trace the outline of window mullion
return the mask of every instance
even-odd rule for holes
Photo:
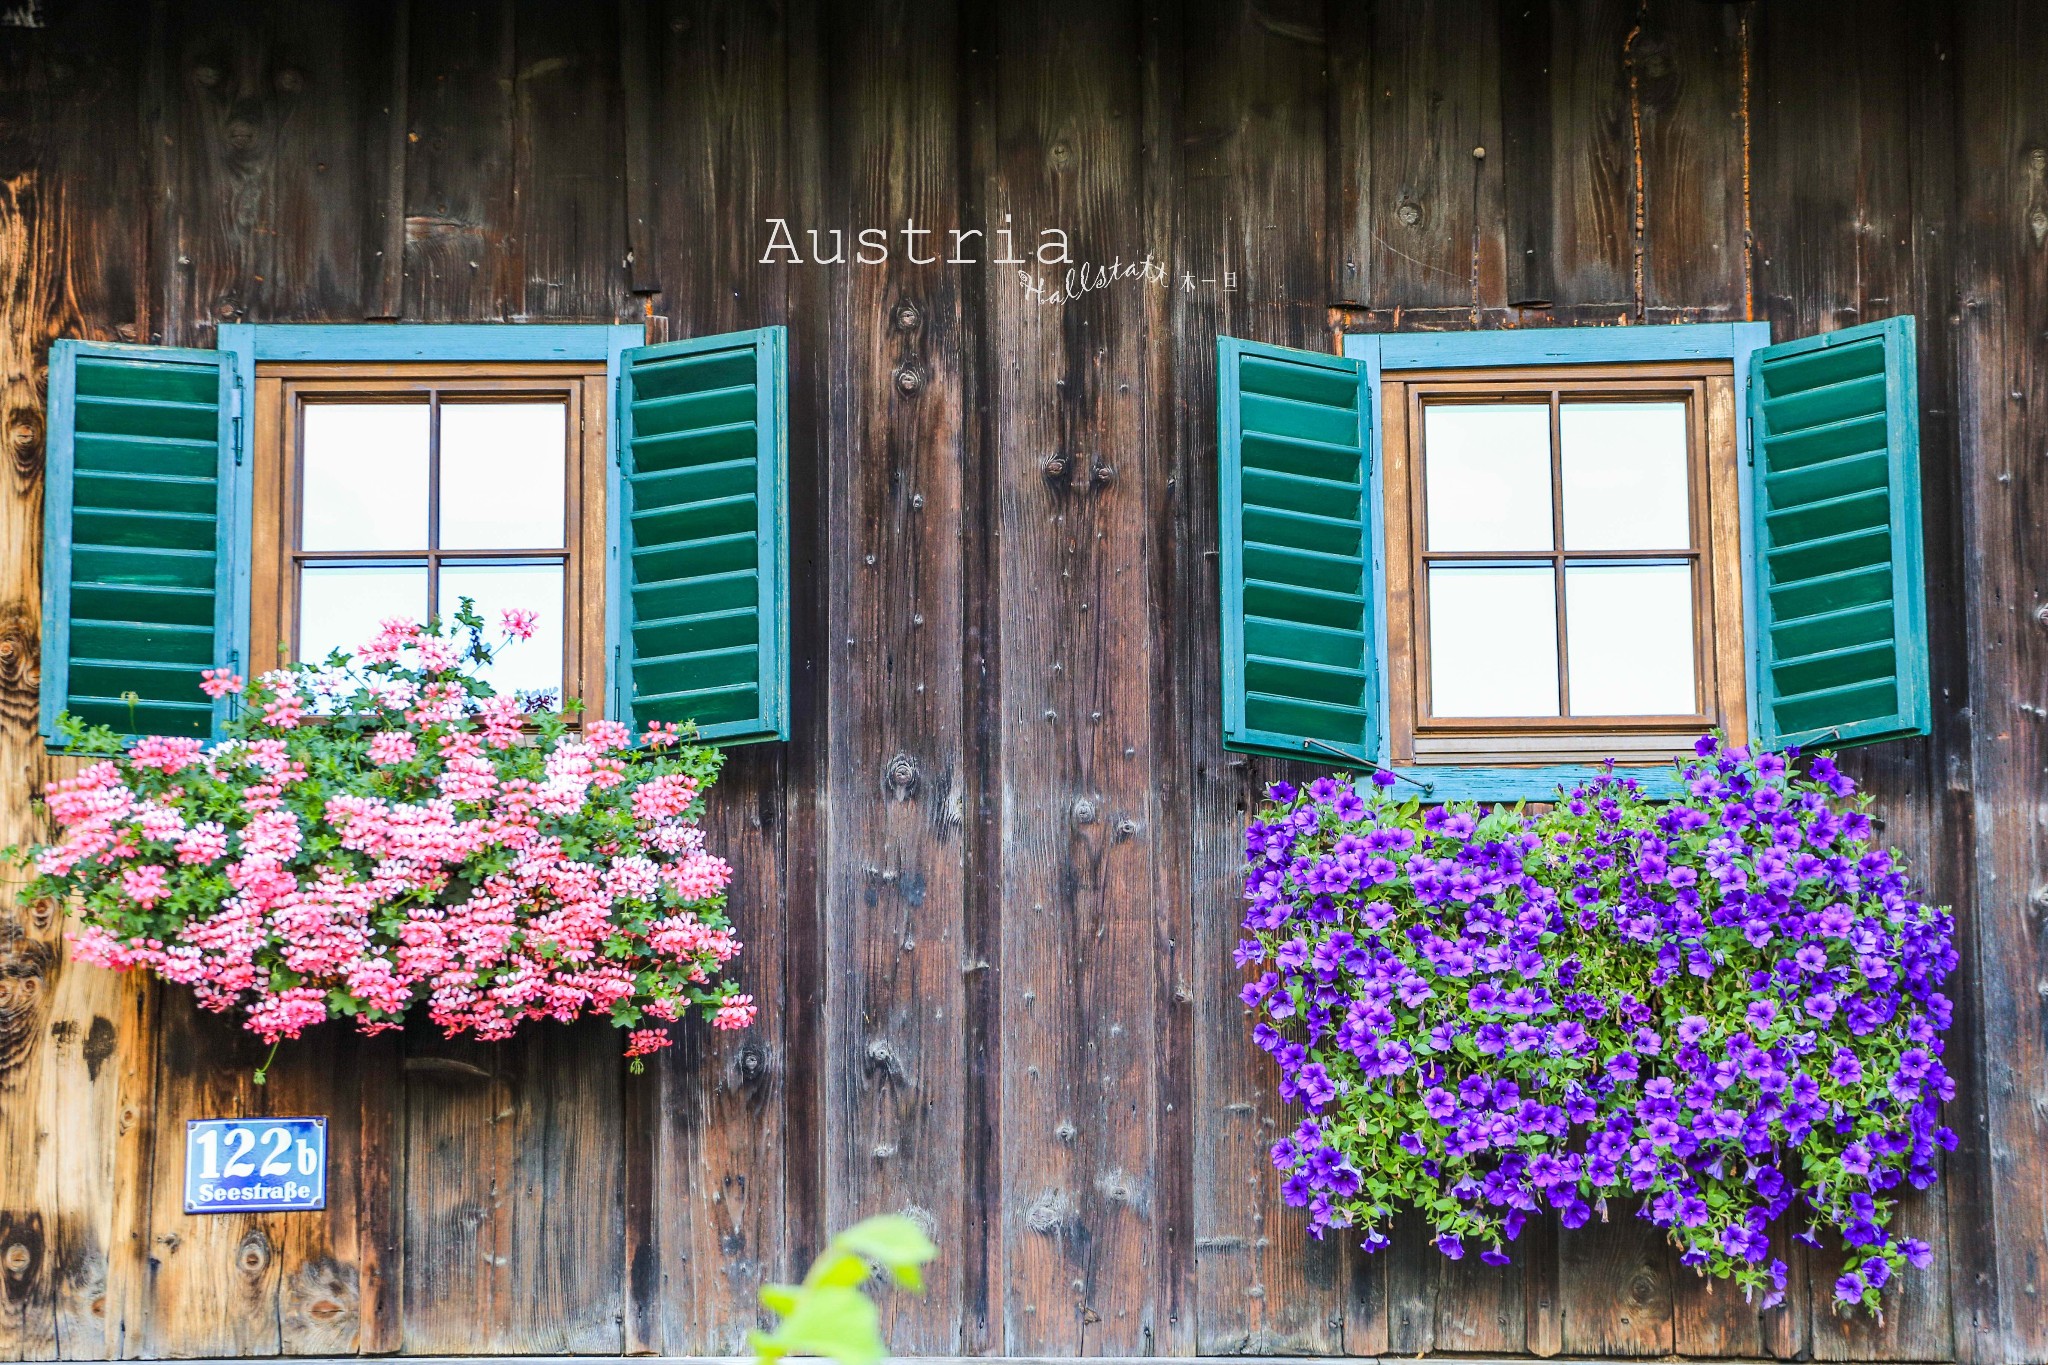
[[[437,388],[429,391],[429,440],[427,558],[428,597],[427,614],[430,620],[438,617],[440,568],[439,541],[441,517],[441,391]]]
[[[1561,399],[1558,391],[1554,389],[1549,393],[1550,415],[1550,452],[1554,587],[1557,666],[1559,679],[1559,716],[1571,716],[1564,559],[1563,487],[1561,461]]]

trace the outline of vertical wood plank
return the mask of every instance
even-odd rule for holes
[[[513,160],[516,194],[514,233],[521,270],[516,312],[522,317],[608,321],[633,315],[626,261],[630,248],[624,231],[623,126],[618,104],[620,39],[617,10],[599,5],[538,5],[520,9],[516,33]]]
[[[621,1155],[620,1032],[603,1020],[538,1026],[498,1045],[438,1038],[427,1028],[406,1035],[404,1345],[411,1354],[617,1353],[622,1347],[624,1166]]]
[[[515,186],[516,66],[513,0],[411,0],[408,42],[412,61],[405,109],[409,123],[405,197],[405,315],[408,320],[476,322],[507,319],[525,307],[524,246],[517,234],[519,208]]]
[[[963,446],[961,280],[953,271],[909,265],[900,235],[887,264],[836,269],[832,312],[831,451],[826,522],[829,542],[830,752],[825,833],[827,946],[825,1143],[826,1221],[835,1228],[867,1214],[905,1210],[948,1242],[968,1224],[963,1083],[970,1067],[963,1031],[963,842],[969,774],[962,701],[962,450]],[[896,1],[862,7],[834,6],[829,18],[828,226],[845,225],[847,260],[853,260],[853,230],[874,224],[891,233],[910,220],[941,235],[957,223],[960,110],[958,12]],[[908,1355],[961,1349],[963,1284],[960,1261],[941,1259],[920,1302],[893,1296],[883,1311],[891,1348]]]
[[[1653,0],[1643,8],[1636,36],[1629,46],[1627,72],[1638,135],[1642,188],[1642,263],[1640,307],[1649,314],[1668,309],[1731,319],[1744,317],[1744,224],[1741,104],[1741,29],[1747,13],[1738,6],[1697,4],[1690,0]]]
[[[1558,1240],[1562,1304],[1561,1347],[1564,1354],[1578,1356],[1651,1356],[1671,1354],[1675,1348],[1673,1297],[1675,1257],[1662,1231],[1637,1216],[1637,1204],[1614,1202],[1607,1221],[1591,1221],[1578,1230],[1552,1229]]]
[[[1156,953],[1151,712],[1133,704],[1151,680],[1154,611],[1141,497],[1155,441],[1146,407],[1145,294],[1163,283],[1120,281],[1060,303],[1026,293],[1017,276],[1027,273],[1060,291],[1068,277],[1031,249],[1049,224],[1067,233],[1074,263],[1140,259],[1127,191],[1140,182],[1139,15],[1134,5],[1045,2],[1000,10],[999,72],[996,96],[996,162],[989,221],[1016,221],[1031,265],[987,268],[987,325],[999,364],[989,382],[998,484],[990,512],[999,549],[993,584],[1003,611],[1000,688],[1003,957],[1002,1212],[1008,1273],[1006,1349],[1024,1355],[1152,1354],[1158,1301],[1155,978],[1131,967]]]
[[[167,172],[158,187],[170,231],[162,246],[170,317],[188,327],[247,320],[314,319],[356,320],[373,309],[364,302],[364,259],[372,254],[379,227],[370,187],[380,182],[388,139],[388,28],[331,5],[234,3],[169,11],[162,41],[162,162]]]
[[[1500,4],[1501,165],[1508,306],[1625,306],[1633,297],[1634,138],[1622,64],[1638,7],[1630,0],[1544,1]]]
[[[1808,9],[1756,12],[1751,94],[1757,303],[1780,339],[1902,313],[1918,313],[1932,333],[1922,343],[1939,345],[1948,299],[1921,295],[1922,251],[1941,251],[1948,191],[1939,183],[1943,158],[1926,155],[1946,112],[1936,103],[1916,110],[1931,126],[1916,132],[1912,91],[1924,67],[1942,62],[1912,4],[1859,5],[1853,25]],[[1886,841],[1902,851],[1933,898],[1955,905],[1968,925],[1970,892],[1961,793],[1942,793],[1955,760],[1941,754],[1963,734],[1951,701],[1938,701],[1942,731],[1938,738],[1850,750],[1843,765],[1876,800]],[[1803,1256],[1805,1337],[1815,1358],[1840,1360],[1943,1359],[1955,1350],[1944,1267],[1913,1274],[1882,1326],[1834,1312],[1831,1288],[1843,1258],[1832,1247]],[[1939,490],[1954,477],[1945,467],[1947,421],[1937,352],[1922,382],[1924,482],[1935,486],[1931,507],[1949,505]],[[1907,1196],[1895,1227],[1944,1247],[1947,1241],[1946,1190]],[[1958,592],[1952,536],[1938,521],[1930,534],[1928,565]],[[1815,82],[1807,56],[1832,33],[1841,59],[1830,81]],[[1956,664],[1938,663],[1940,674],[1958,679]],[[1978,812],[1992,783],[1977,783]],[[1916,191],[1915,180],[1924,172],[1938,179]],[[1953,660],[1960,641],[1950,632],[1946,653]],[[1784,1329],[1766,1320],[1766,1331],[1781,1336]],[[1942,601],[1938,576],[1929,586]]]
[[[1499,25],[1494,0],[1417,0],[1345,14],[1336,26],[1352,73],[1339,97],[1338,245],[1343,260],[1341,301],[1386,308],[1500,307],[1507,292],[1502,206]]]
[[[0,481],[0,845],[33,840],[45,831],[30,802],[46,780],[74,771],[76,763],[47,757],[37,730],[40,632],[40,563],[47,347],[58,334],[135,338],[147,320],[138,207],[144,164],[133,140],[107,138],[103,128],[135,126],[141,43],[134,29],[106,34],[107,13],[80,5],[37,32],[14,32],[0,51],[0,422],[9,454]],[[142,1166],[148,1127],[146,1080],[154,1049],[147,1022],[155,997],[146,983],[71,962],[60,907],[17,899],[18,869],[0,874],[0,1355],[11,1359],[106,1358],[131,1350],[138,1242],[147,1182]]]
[[[2048,112],[2040,80],[2045,38],[2028,7],[1987,0],[1955,7],[1957,108],[1954,390],[1958,418],[1963,599],[1968,632],[1967,713],[1974,736],[1967,771],[1950,775],[1968,787],[1976,822],[1971,858],[1956,863],[1976,873],[1971,945],[1958,995],[1974,984],[1977,1044],[1961,1162],[1978,1165],[1952,1195],[1958,1286],[1971,1302],[1957,1323],[1965,1355],[1984,1361],[2048,1356],[2048,1314],[2039,1278],[2048,1254],[2048,1186],[2041,1159],[2048,1146],[2048,1053],[2040,1031],[2039,983],[2048,972],[2040,911],[2048,857],[2037,812],[2042,769],[2048,765],[2048,728],[2035,712],[2048,648],[2042,591],[2044,489],[2032,455],[2048,443],[2039,396],[2048,390],[2040,339],[2048,323]],[[1988,1302],[1976,1286],[1989,1273],[1997,1299]]]
[[[1185,615],[1207,573],[1206,544],[1195,541],[1190,507],[1207,499],[1191,473],[1202,461],[1184,441],[1182,346],[1173,341],[1178,296],[1170,277],[1168,289],[1144,291],[1146,382],[1153,453],[1145,464],[1141,496],[1150,544],[1153,600],[1157,623],[1149,688],[1155,761],[1153,777],[1156,952],[1155,993],[1159,1002],[1157,1208],[1161,1293],[1152,1348],[1161,1355],[1187,1355],[1199,1350],[1196,1270],[1197,1128],[1200,1118],[1195,1099],[1198,991],[1207,985],[1200,965],[1191,869],[1194,737],[1188,723],[1210,676],[1208,660],[1216,658],[1209,620]],[[1139,13],[1143,247],[1172,254],[1182,239],[1184,91],[1180,55],[1187,38],[1185,10],[1179,5],[1142,4]]]
[[[682,1047],[651,1060],[649,1126],[651,1170],[653,1240],[632,1263],[636,1302],[653,1293],[652,1334],[634,1345],[673,1354],[737,1352],[761,1317],[756,1297],[761,1284],[801,1275],[790,1257],[785,1173],[793,1136],[787,1120],[787,1085],[802,1078],[787,1045],[795,1002],[784,993],[792,931],[787,915],[788,750],[779,744],[730,749],[706,821],[706,837],[736,869],[728,904],[745,946],[739,982],[762,1006],[757,1025],[743,1034],[711,1034],[695,1022],[684,1029]],[[680,2],[653,8],[642,31],[651,85],[643,94],[658,176],[647,185],[648,257],[640,268],[666,286],[656,304],[673,340],[789,321],[789,266],[758,264],[762,218],[789,214],[785,25],[776,9]],[[791,441],[797,469],[808,454]]]
[[[1202,561],[1184,580],[1174,611],[1183,631],[1180,658],[1195,678],[1187,720],[1192,767],[1187,891],[1195,916],[1189,972],[1195,999],[1194,1212],[1197,1353],[1335,1353],[1344,1350],[1351,1288],[1343,1243],[1308,1239],[1303,1218],[1282,1204],[1267,1152],[1300,1118],[1276,1096],[1277,1072],[1250,1041],[1231,954],[1240,937],[1242,833],[1268,778],[1310,771],[1303,766],[1255,761],[1223,751],[1218,669],[1215,337],[1220,333],[1288,345],[1327,349],[1324,321],[1327,140],[1326,34],[1322,7],[1202,0],[1186,7],[1180,204],[1174,271],[1196,276],[1193,290],[1176,280],[1173,317],[1174,363],[1179,379],[1174,440],[1182,453],[1184,539]],[[1238,291],[1220,289],[1225,269],[1238,271]]]

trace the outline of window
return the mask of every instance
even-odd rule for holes
[[[1709,727],[1765,745],[1840,745],[1926,732],[1928,711],[1912,320],[1899,318],[1772,346],[1762,323],[1351,336],[1342,357],[1219,339],[1219,410],[1224,741],[1235,749],[1390,769],[1434,798],[1540,799],[1610,756],[1669,790],[1673,758]]]
[[[1746,733],[1741,642],[1739,491],[1736,482],[1732,369],[1724,363],[1702,369],[1659,366],[1413,372],[1386,379],[1381,386],[1384,515],[1389,612],[1391,741],[1395,762],[1574,761],[1675,754],[1706,729]]]
[[[640,326],[222,326],[218,350],[59,340],[52,349],[44,549],[43,734],[52,738],[65,711],[124,733],[216,734],[230,704],[199,693],[202,669],[249,671],[361,641],[383,616],[447,614],[466,595],[489,615],[508,605],[539,610],[543,634],[504,655],[495,684],[630,721],[693,721],[716,744],[788,738],[786,342],[780,327],[645,346]]]
[[[256,538],[252,563],[252,659],[317,659],[369,637],[383,618],[447,616],[465,596],[491,621],[503,607],[533,608],[538,614],[536,638],[513,646],[492,666],[492,684],[538,706],[559,706],[565,697],[602,699],[604,620],[604,365],[399,366],[259,365],[256,372],[253,524],[280,532]]]

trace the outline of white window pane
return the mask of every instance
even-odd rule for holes
[[[483,403],[445,402],[441,409],[441,445],[440,546],[445,549],[546,548],[564,545],[566,429],[566,405],[560,402]]]
[[[1433,551],[1496,550],[1548,550],[1552,548],[1551,480],[1549,410],[1547,403],[1430,404],[1423,407],[1427,548]]]
[[[423,565],[342,566],[308,565],[301,569],[298,609],[299,617],[298,659],[318,663],[335,647],[352,652],[377,634],[382,620],[395,617],[415,622],[424,620],[427,608],[427,568]]]
[[[1687,565],[1567,565],[1565,573],[1568,656],[1572,712],[1578,715],[1695,715],[1693,570]]]
[[[1521,567],[1449,567],[1438,564],[1429,569],[1430,713],[1439,718],[1523,717],[1559,715],[1554,572],[1548,565]]]
[[[537,613],[536,632],[530,640],[510,642],[480,675],[500,694],[547,693],[550,707],[560,705],[564,655],[564,590],[562,565],[443,564],[438,605],[444,622],[451,621],[462,597],[471,598],[486,624],[486,641],[495,645],[503,634],[499,624],[500,611],[511,607]]]
[[[322,403],[304,405],[301,488],[301,547],[310,550],[426,549],[427,539],[429,409],[425,403]]]
[[[1686,449],[1687,441],[1686,407],[1682,402],[1564,403],[1560,409],[1560,432],[1565,548],[1580,550],[1682,549],[1691,547]]]

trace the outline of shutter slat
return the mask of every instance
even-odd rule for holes
[[[1927,731],[1930,713],[1920,519],[1913,319],[1897,318],[1758,350],[1751,357],[1750,414],[1756,518],[1750,584],[1758,627],[1754,676],[1757,738],[1768,747],[1861,743]]]
[[[1378,667],[1371,611],[1375,596],[1366,505],[1369,394],[1361,361],[1220,337],[1217,351],[1222,520],[1224,736],[1228,748],[1366,766],[1378,761]]]
[[[622,538],[617,709],[638,727],[653,721],[695,721],[703,739],[724,744],[788,737],[787,542],[785,333],[778,327],[625,351],[621,359],[623,471],[613,484]]]
[[[203,668],[233,666],[233,467],[230,363],[224,352],[63,341],[51,353],[51,418],[45,524],[45,623],[42,716],[46,736],[64,711],[128,734],[208,735],[225,716],[225,703],[208,700],[197,688]]]

